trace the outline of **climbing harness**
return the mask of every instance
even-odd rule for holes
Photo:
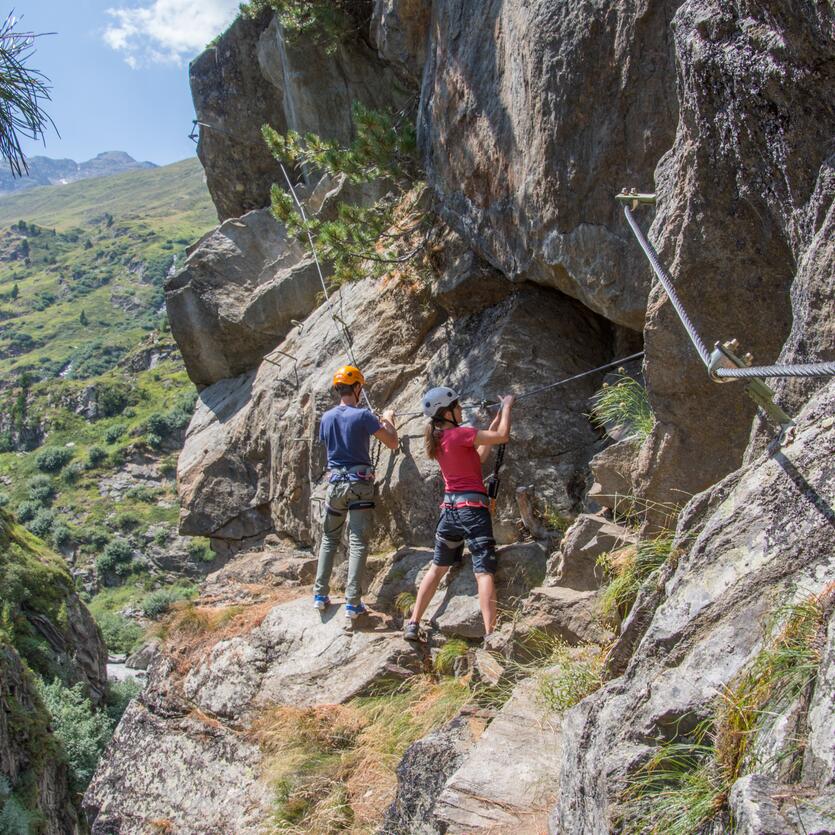
[[[678,295],[671,278],[660,262],[658,255],[651,243],[647,240],[632,213],[639,205],[656,203],[655,195],[638,193],[635,189],[629,190],[625,189],[614,198],[622,204],[625,217],[634,235],[675,310],[700,358],[706,367],[710,378],[716,383],[725,383],[735,379],[748,379],[747,394],[766,414],[770,419],[781,426],[783,432],[795,423],[774,401],[774,391],[761,380],[765,377],[810,377],[835,375],[835,362],[828,362],[790,365],[784,364],[752,367],[753,357],[749,354],[738,357],[738,340],[730,340],[723,343],[716,342],[712,352],[708,350],[695,327]]]
[[[500,482],[500,471],[504,460],[506,449],[506,444],[502,444],[498,446],[493,472],[485,480],[485,485],[489,502],[489,508],[492,515],[495,511],[496,503],[499,492]]]

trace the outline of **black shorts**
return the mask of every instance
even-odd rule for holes
[[[440,566],[450,566],[461,563],[465,541],[471,553],[474,574],[485,573],[494,574],[497,569],[497,562],[495,540],[493,536],[491,515],[486,507],[443,508],[436,530],[433,563]]]

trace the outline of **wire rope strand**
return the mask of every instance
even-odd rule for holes
[[[799,377],[808,378],[820,376],[835,376],[835,362],[819,363],[786,365],[778,364],[770,366],[730,368],[718,368],[715,372],[716,376],[728,378],[751,378],[774,377]]]
[[[709,366],[710,360],[710,353],[696,330],[685,309],[680,299],[669,275],[661,264],[657,253],[651,244],[646,238],[633,216],[629,206],[624,205],[624,214],[638,242],[662,285],[687,332],[690,339],[705,366]]]

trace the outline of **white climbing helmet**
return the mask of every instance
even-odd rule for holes
[[[439,409],[448,407],[459,398],[458,394],[451,388],[442,386],[433,388],[426,392],[422,399],[421,405],[423,414],[428,418],[434,417]]]

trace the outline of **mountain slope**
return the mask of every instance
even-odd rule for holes
[[[62,187],[44,186],[0,198],[0,227],[11,224],[22,218],[60,231],[87,222],[106,212],[124,219],[139,218],[157,218],[164,223],[177,219],[207,228],[216,221],[216,215],[204,183],[202,169],[196,157],[166,166],[83,180]]]
[[[43,156],[35,156],[28,159],[29,175],[24,177],[14,177],[10,171],[0,170],[0,194],[24,191],[38,186],[63,185],[88,178],[109,176],[130,170],[154,168],[158,166],[150,162],[139,162],[123,151],[106,151],[89,160],[79,163],[71,159],[54,159]]]

